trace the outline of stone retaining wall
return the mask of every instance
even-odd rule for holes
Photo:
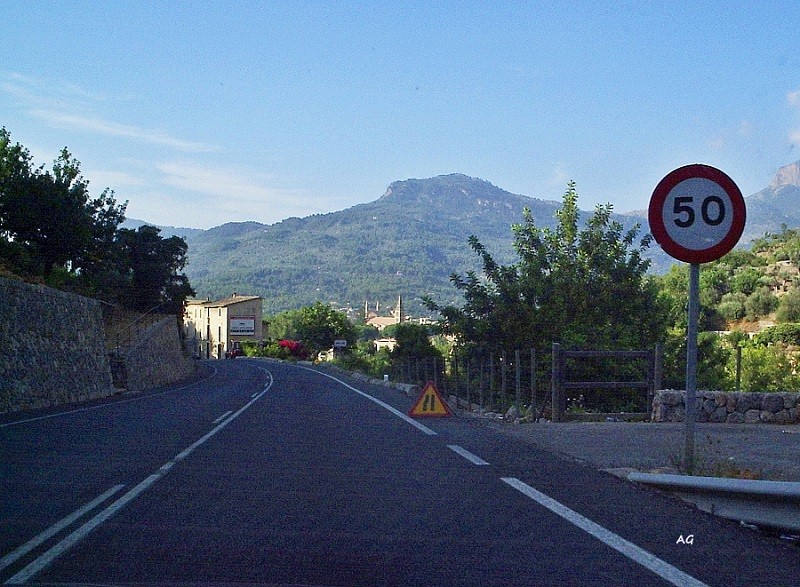
[[[696,396],[696,422],[737,423],[762,423],[791,424],[800,423],[800,393],[757,393],[706,391],[697,391]],[[685,416],[686,391],[662,390],[655,393],[651,420],[657,422],[672,422],[683,421]]]
[[[174,316],[169,316],[152,325],[140,337],[139,341],[120,358],[124,364],[125,375],[123,384],[129,392],[135,392],[159,386],[166,385],[191,377],[196,374],[199,367],[196,361],[187,356],[182,347],[178,325]]]
[[[114,393],[109,363],[104,346],[104,332],[101,305],[99,301],[39,285],[33,285],[0,277],[0,413],[44,407],[108,396]]]

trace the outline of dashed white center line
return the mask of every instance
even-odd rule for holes
[[[212,422],[214,424],[216,424],[223,420],[228,416],[234,412],[232,411],[227,411]]]
[[[457,445],[447,445],[447,447],[453,451],[466,459],[476,465],[481,466],[489,465],[489,463],[476,455],[461,447]]]

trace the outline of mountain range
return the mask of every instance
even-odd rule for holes
[[[470,235],[476,235],[499,262],[514,262],[510,225],[521,221],[523,208],[529,208],[538,227],[554,226],[560,202],[512,194],[488,182],[458,173],[426,179],[410,179],[392,183],[379,199],[336,212],[289,219],[270,225],[253,222],[229,223],[206,230],[162,227],[162,236],[178,235],[186,239],[189,248],[186,272],[199,297],[224,297],[233,292],[264,297],[266,313],[275,313],[322,301],[343,308],[362,309],[366,300],[374,310],[376,302],[385,308],[403,294],[405,308],[412,314],[424,313],[420,299],[426,293],[441,303],[458,303],[461,297],[449,281],[450,274],[480,269],[479,260],[466,243]],[[800,161],[780,169],[768,187],[746,198],[748,219],[741,243],[745,245],[754,238],[780,230],[782,225],[800,228]],[[653,272],[664,272],[674,262],[654,243],[649,250]],[[644,233],[647,229],[646,211],[614,215],[627,229],[638,223]],[[145,222],[128,219],[124,226],[133,229]]]

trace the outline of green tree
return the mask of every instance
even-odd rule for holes
[[[55,266],[77,260],[90,245],[92,219],[86,208],[88,199],[87,182],[77,175],[66,171],[69,160],[59,160],[54,167],[54,173],[44,172],[14,177],[3,183],[2,200],[2,230],[23,247],[38,264],[31,269],[48,277]],[[69,154],[63,151],[61,159]]]
[[[187,244],[182,238],[175,236],[166,239],[160,236],[160,229],[145,225],[136,230],[122,229],[117,232],[116,245],[126,283],[126,290],[122,300],[124,304],[140,311],[146,311],[159,306],[166,313],[181,313],[185,298],[195,293],[185,275],[179,273],[186,265]]]
[[[294,340],[298,339],[297,326],[300,320],[301,310],[297,309],[293,310],[289,310],[270,316],[267,320],[269,324],[268,332],[270,337],[277,340],[286,339]]]
[[[761,280],[763,277],[763,271],[760,271],[753,267],[747,267],[735,272],[731,282],[731,289],[735,292],[741,293],[747,296],[751,295],[761,284]]]
[[[745,305],[746,315],[749,320],[754,320],[762,316],[766,316],[776,309],[778,305],[778,299],[768,287],[760,287],[753,292],[747,299]]]
[[[299,311],[298,320],[296,327],[298,338],[310,353],[311,357],[315,357],[321,352],[332,348],[336,339],[344,339],[348,341],[348,348],[356,343],[356,330],[346,315],[320,302],[316,302],[314,305],[303,308]]]
[[[441,354],[433,345],[430,340],[430,333],[427,327],[423,325],[406,322],[398,324],[394,334],[396,345],[392,353],[392,359],[437,357],[441,359]]]
[[[745,305],[747,297],[744,293],[738,292],[734,293],[733,292],[723,295],[717,308],[718,313],[726,320],[733,321],[744,318],[746,313]]]
[[[664,317],[667,324],[680,328],[685,332],[688,324],[688,265],[683,264],[671,266],[666,275],[655,278],[655,282],[662,305],[665,312]],[[724,329],[724,321],[718,312],[717,304],[723,299],[719,292],[724,289],[720,284],[720,274],[716,272],[708,278],[704,278],[705,268],[704,266],[701,270],[700,291],[700,313],[698,326],[700,331],[719,330]]]
[[[794,373],[791,357],[781,345],[762,346],[758,345],[748,345],[743,348],[742,357],[742,390],[756,392],[795,391],[800,389],[800,376]]]
[[[725,343],[722,337],[712,332],[699,332],[698,340],[697,388],[709,390],[727,390],[733,388],[733,379],[726,367],[732,355],[732,351]],[[685,389],[686,379],[686,345],[687,339],[685,329],[672,328],[668,331],[664,346],[662,385],[667,388]]]
[[[49,276],[55,267],[61,267],[73,274],[80,273],[86,277],[108,260],[107,256],[117,228],[124,219],[125,204],[117,205],[112,191],[107,189],[97,198],[91,199],[88,189],[89,182],[81,175],[79,162],[64,148],[55,161],[51,171],[32,167],[32,160],[27,150],[19,144],[12,145],[9,132],[3,127],[0,131],[0,255],[11,267],[24,273]]]
[[[800,288],[794,287],[781,297],[779,300],[776,316],[777,321],[783,323],[800,322]]]
[[[463,307],[441,306],[429,298],[424,299],[428,308],[441,313],[440,325],[445,333],[455,335],[460,343],[488,349],[548,348],[553,341],[572,346],[591,346],[597,348],[645,348],[663,336],[662,303],[654,283],[645,276],[650,263],[642,257],[651,240],[649,235],[637,241],[639,226],[626,231],[620,223],[611,219],[612,209],[610,204],[596,208],[583,229],[579,229],[578,198],[574,183],[570,183],[557,214],[558,223],[555,229],[536,227],[529,211],[525,211],[522,223],[512,227],[518,261],[511,265],[499,265],[475,236],[469,239],[470,246],[483,260],[483,276],[470,271],[464,276],[453,274],[451,281],[464,297]]]
[[[375,326],[364,324],[356,324],[354,327],[356,331],[357,338],[359,342],[369,342],[368,346],[372,347],[372,342],[380,337],[380,333]]]

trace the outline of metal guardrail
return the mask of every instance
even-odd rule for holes
[[[769,481],[659,474],[633,472],[628,475],[628,480],[654,486],[674,493],[705,511],[719,516],[759,526],[800,532],[800,482]]]

